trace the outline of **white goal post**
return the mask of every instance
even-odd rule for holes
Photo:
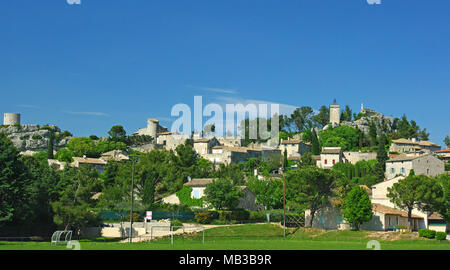
[[[55,231],[52,236],[51,238],[51,242],[52,246],[54,244],[56,245],[61,244],[65,244],[71,241],[72,235],[72,231],[68,231],[64,230],[65,231]]]

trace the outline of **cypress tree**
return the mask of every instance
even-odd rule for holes
[[[384,172],[386,168],[386,164],[385,164],[387,160],[388,159],[386,149],[385,151],[386,139],[385,135],[382,135],[378,146],[377,156],[377,160],[383,171]]]
[[[48,143],[47,158],[50,159],[54,159],[53,148],[54,140],[54,136],[53,131],[50,131],[49,139]]]
[[[283,168],[286,169],[289,165],[287,157],[287,149],[284,150],[284,155]]]
[[[320,153],[320,147],[316,132],[315,133],[315,129],[313,129],[312,132],[312,141],[311,139],[312,145],[312,151],[313,155],[319,155]]]

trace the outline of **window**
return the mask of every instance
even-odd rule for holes
[[[395,168],[391,168],[391,174],[395,174]]]
[[[327,164],[327,159],[325,159],[324,164]]]
[[[405,173],[405,168],[402,167],[401,169],[401,173]]]
[[[335,164],[335,160],[333,158],[332,162],[333,166]]]
[[[199,199],[201,197],[200,194],[200,190],[199,189],[195,189],[192,191],[193,197],[194,198]]]

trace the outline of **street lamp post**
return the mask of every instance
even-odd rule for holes
[[[137,156],[130,156],[130,161],[132,161],[132,174],[131,193],[131,202],[130,221],[130,233],[129,242],[132,243],[133,233],[133,211],[134,193],[134,172],[135,164],[137,161],[139,157]]]
[[[285,238],[286,236],[286,201],[285,203],[286,199],[285,185],[286,187],[285,180],[285,175],[284,171],[285,169],[283,166],[282,170],[283,178],[283,212],[284,210],[283,219],[283,232]]]

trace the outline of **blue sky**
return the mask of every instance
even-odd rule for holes
[[[270,0],[160,0],[82,0],[80,5],[70,5],[64,0],[5,0],[0,2],[0,112],[21,112],[23,124],[55,124],[77,136],[105,135],[112,125],[122,124],[129,134],[146,125],[146,118],[159,118],[164,125],[171,126],[170,113],[172,106],[178,103],[193,104],[194,95],[202,95],[204,104],[212,102],[222,104],[229,102],[267,101],[283,104],[283,111],[307,104],[315,109],[324,104],[331,104],[335,97],[341,106],[348,104],[356,112],[362,104],[385,114],[399,117],[404,113],[430,132],[432,140],[442,145],[444,136],[450,135],[449,103],[450,99],[450,2],[446,0],[437,1],[411,0],[382,0],[381,5],[370,5],[364,0]]]

